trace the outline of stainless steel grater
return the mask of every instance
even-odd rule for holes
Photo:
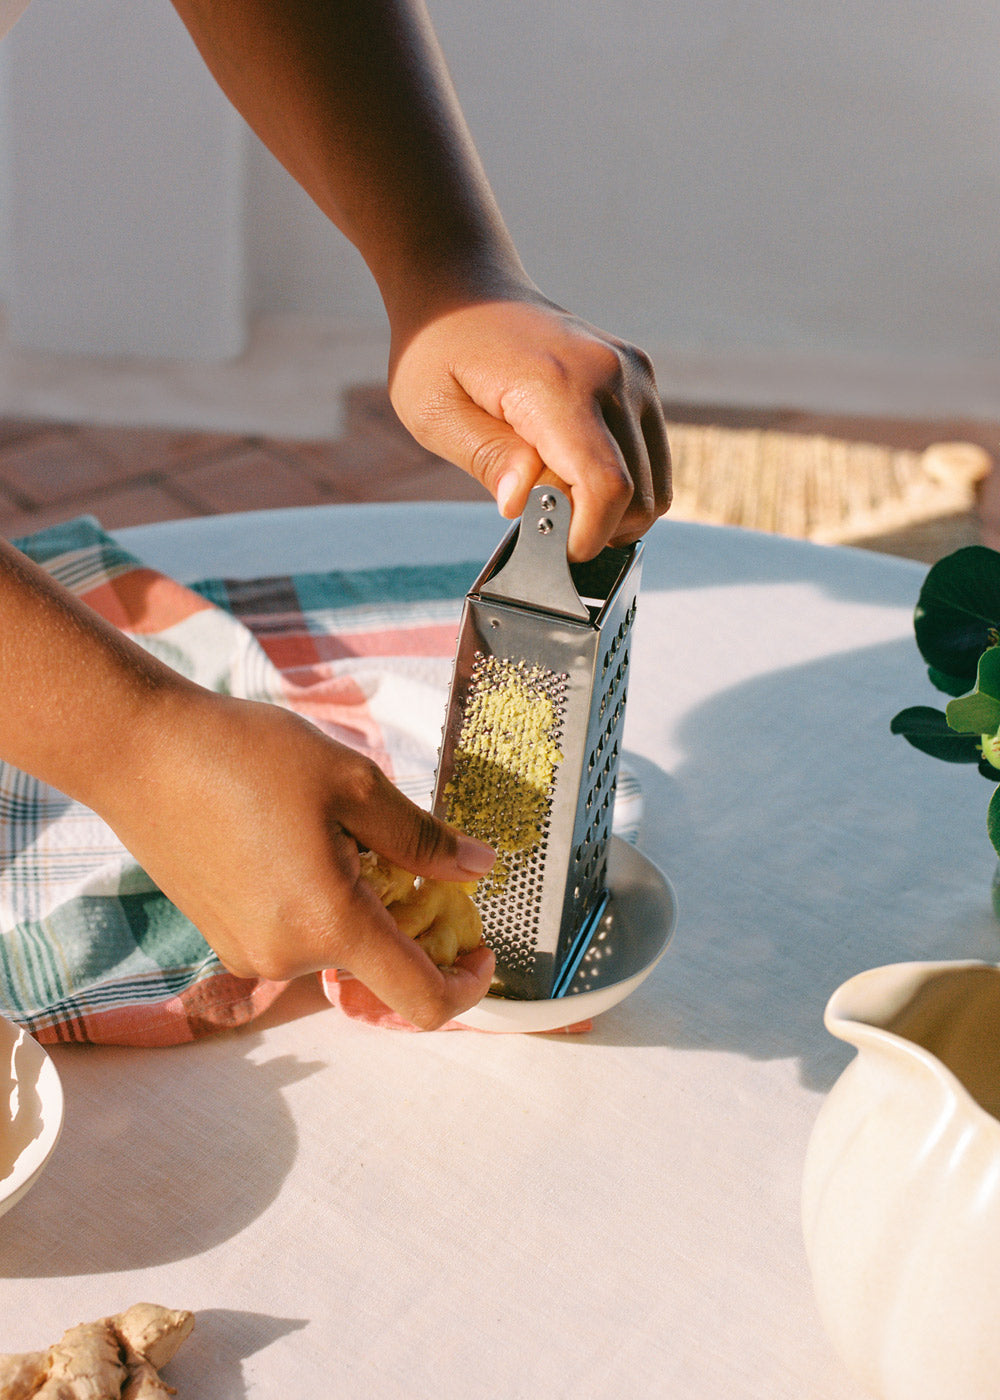
[[[508,532],[466,596],[435,784],[434,814],[491,843],[499,852],[494,872],[479,884],[476,895],[486,941],[496,953],[495,994],[520,999],[548,999],[565,993],[607,905],[606,870],[628,679],[631,630],[636,608],[643,545],[606,549],[591,562],[570,565],[566,557],[571,504],[562,490],[544,486],[533,489],[521,521]]]

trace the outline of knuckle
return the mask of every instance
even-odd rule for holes
[[[619,391],[626,382],[628,377],[627,372],[628,348],[618,343],[607,343],[598,347],[596,362],[600,366],[604,381]]]
[[[430,1031],[440,1029],[450,1018],[450,1010],[444,1003],[443,998],[429,996],[410,1011],[410,1021],[421,1030]]]
[[[366,810],[378,803],[384,794],[387,781],[382,771],[374,761],[360,754],[353,754],[347,771],[343,776],[343,781],[346,799],[352,810]]]
[[[655,384],[655,369],[651,358],[646,351],[639,347],[632,345],[625,345],[622,352],[629,367],[635,375]]]
[[[544,415],[550,400],[562,398],[571,389],[578,375],[570,358],[552,350],[538,351],[522,368],[516,381],[507,386],[501,398],[500,408],[508,422],[517,423]]]
[[[489,489],[493,487],[502,473],[505,462],[507,445],[498,439],[486,437],[472,445],[469,457],[469,471],[478,481]]]
[[[603,495],[612,507],[626,508],[635,501],[636,491],[635,483],[624,465],[611,464],[605,474]]]

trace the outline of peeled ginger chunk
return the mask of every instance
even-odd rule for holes
[[[362,870],[402,932],[417,942],[437,966],[451,966],[462,953],[470,951],[481,944],[483,933],[481,917],[471,895],[474,884],[441,881],[430,878],[417,878],[372,852],[363,852]]]
[[[367,881],[371,884],[382,903],[387,906],[404,898],[412,891],[416,878],[413,874],[392,864],[388,860],[372,851],[363,851],[360,855],[362,872]]]

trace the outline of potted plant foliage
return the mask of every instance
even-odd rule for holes
[[[917,646],[928,667],[929,678],[938,690],[952,697],[943,711],[929,706],[913,706],[900,711],[891,722],[892,733],[899,734],[920,751],[949,762],[976,765],[979,773],[994,784],[1000,784],[1000,552],[981,546],[969,546],[947,556],[931,566],[919,594],[914,619]],[[986,832],[1000,855],[1000,785],[989,800]],[[994,906],[998,906],[1000,891],[994,882]]]

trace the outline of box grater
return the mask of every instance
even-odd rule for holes
[[[497,956],[493,993],[519,999],[546,999],[564,994],[607,905],[606,871],[627,687],[631,631],[636,608],[643,545],[606,549],[592,561],[571,565],[566,557],[571,505],[562,490],[541,485],[532,491],[522,519],[508,532],[465,598],[435,786],[434,814],[495,846],[498,863],[476,890],[486,941]]]

